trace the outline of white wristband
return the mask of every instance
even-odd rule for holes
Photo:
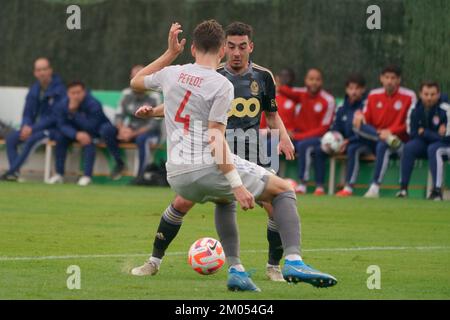
[[[236,169],[233,169],[233,170],[225,174],[226,179],[227,179],[230,184],[232,189],[239,187],[244,184],[242,182],[242,181]]]

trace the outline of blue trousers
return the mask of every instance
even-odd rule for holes
[[[151,151],[149,146],[149,142],[153,140],[153,141],[157,142],[159,137],[158,133],[147,132],[137,136],[134,141],[137,144],[139,156],[139,162],[138,175],[142,175],[144,173],[145,167],[148,162],[148,160],[151,155]]]
[[[427,151],[429,161],[429,165],[433,180],[433,188],[442,188],[444,160],[445,161],[450,159],[450,142],[436,142],[429,145]]]
[[[115,160],[117,164],[123,164],[123,160],[121,158],[120,151],[118,145],[119,143],[117,137],[118,132],[116,127],[111,124],[112,123],[107,122],[102,125],[99,130],[100,137],[103,139],[109,151]]]
[[[75,141],[69,138],[58,132],[56,139],[55,161],[56,173],[63,176],[65,172],[65,162],[68,148]],[[96,147],[94,142],[90,143],[92,144],[87,145],[82,148],[84,165],[83,172],[84,175],[90,177],[92,176],[95,159],[96,153]]]
[[[49,138],[54,139],[56,135],[56,129],[50,129],[31,133],[33,134],[26,140],[21,142],[20,138],[20,131],[14,131],[9,134],[6,139],[7,154],[9,163],[9,169],[7,173],[10,174],[18,173],[23,164],[25,163],[29,156],[37,147],[46,142]],[[19,145],[24,144],[20,153],[19,152]]]
[[[309,180],[309,172],[312,156],[314,153],[316,148],[320,146],[320,138],[311,138],[309,139],[295,141],[295,147],[297,155],[298,163],[298,169],[299,179],[302,183]],[[321,168],[317,164],[315,160],[315,174],[317,175]],[[323,171],[321,174],[324,175]]]
[[[347,157],[346,180],[346,184],[351,185],[355,184],[359,174],[360,156],[368,154],[374,154],[376,149],[376,142],[364,139],[358,139],[348,145],[346,153]]]
[[[144,174],[145,167],[151,154],[151,151],[149,147],[149,142],[153,140],[157,141],[159,137],[158,133],[152,132],[146,132],[135,137],[133,141],[137,144],[139,156],[139,162],[138,175]],[[105,141],[110,151],[116,160],[116,162],[118,158],[121,161],[118,145],[117,135],[118,133],[118,129],[111,125],[103,127],[100,131],[101,136]]]
[[[404,146],[401,158],[401,175],[400,184],[402,189],[407,189],[414,166],[415,160],[419,158],[423,159],[427,158],[427,152],[428,144],[422,139],[419,138],[408,141]]]

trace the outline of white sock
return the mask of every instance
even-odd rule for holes
[[[348,185],[345,185],[344,190],[348,192],[352,193],[353,191],[352,187]]]
[[[241,264],[234,264],[236,265],[232,265],[230,268],[232,267],[233,268],[240,272],[244,272],[245,270],[244,266]]]
[[[302,259],[300,255],[296,254],[290,254],[285,256],[285,260],[294,261],[302,261]]]
[[[266,266],[266,268],[279,268],[279,265],[274,265],[267,263]]]
[[[160,266],[160,265],[162,261],[163,260],[158,258],[151,256],[153,257],[150,257],[149,261],[152,262],[158,266]]]

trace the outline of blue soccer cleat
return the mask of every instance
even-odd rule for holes
[[[321,288],[333,286],[337,284],[337,279],[330,275],[326,274],[314,269],[306,264],[300,260],[294,261],[286,260],[282,271],[284,279],[288,282],[296,283],[301,282],[309,283],[315,287]]]
[[[248,273],[246,272],[237,271],[235,268],[231,267],[229,270],[227,286],[230,291],[250,291],[259,292],[261,291],[253,282],[250,277]]]

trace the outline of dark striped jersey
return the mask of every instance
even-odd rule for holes
[[[228,114],[228,122],[227,129],[244,129],[242,130],[254,129],[259,130],[262,111],[277,112],[277,106],[275,98],[276,93],[274,77],[269,70],[254,63],[250,62],[248,70],[243,74],[236,75],[229,70],[226,65],[222,65],[216,70],[221,74],[227,78],[234,86],[234,100],[230,111]]]

